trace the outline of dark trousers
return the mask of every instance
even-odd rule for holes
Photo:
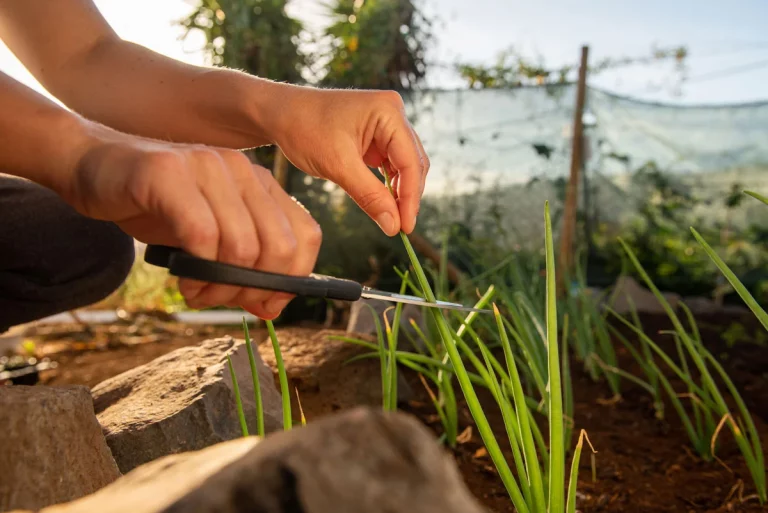
[[[92,304],[108,296],[124,282],[134,261],[134,240],[112,223],[90,219],[79,214],[51,191],[32,182],[0,173],[0,333],[16,325]]]

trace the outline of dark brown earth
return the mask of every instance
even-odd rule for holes
[[[670,407],[664,421],[656,420],[649,397],[638,387],[625,382],[621,401],[612,401],[606,385],[594,382],[582,372],[580,363],[572,362],[575,403],[575,433],[584,428],[595,448],[595,475],[593,480],[589,448],[585,447],[580,464],[578,509],[584,513],[610,511],[629,512],[675,511],[715,512],[738,511],[750,512],[765,511],[751,496],[754,492],[750,477],[739,453],[727,435],[721,435],[718,455],[724,463],[702,461],[694,455],[682,427]],[[46,384],[80,383],[92,386],[103,380],[179,347],[226,334],[242,337],[239,327],[201,330],[178,326],[149,330],[151,336],[128,347],[119,341],[126,336],[113,328],[113,333],[82,334],[74,325],[69,331],[49,334],[47,342],[39,342],[39,348],[51,350],[50,357],[59,363],[58,369],[43,372],[42,382]],[[752,410],[764,447],[768,447],[768,378],[768,347],[741,340],[730,348],[718,334],[735,322],[742,324],[750,335],[762,329],[750,316],[709,315],[698,319],[705,343],[724,365]],[[510,501],[477,435],[473,434],[455,450],[456,460],[472,492],[496,513],[513,511]],[[351,406],[348,402],[350,395],[343,392],[347,383],[338,381],[323,384],[323,397],[297,384],[307,421]],[[405,374],[417,397],[401,408],[419,417],[439,435],[442,428],[417,375]],[[642,320],[647,333],[664,345],[668,343],[657,331],[669,328],[665,317],[645,316]],[[489,406],[486,412],[500,440],[504,438],[502,423],[496,408]],[[630,369],[634,366],[625,351],[619,351],[621,368]],[[462,430],[472,425],[469,413],[464,409]],[[255,340],[263,340],[266,334],[261,331],[253,334]],[[489,394],[480,394],[489,405]]]

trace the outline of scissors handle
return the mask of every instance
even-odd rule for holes
[[[334,299],[346,301],[355,301],[361,298],[363,290],[362,285],[355,281],[316,274],[305,276],[296,276],[265,272],[196,257],[178,248],[156,245],[148,245],[143,259],[149,264],[169,269],[170,274],[182,278],[187,278],[205,282],[224,284],[290,293],[299,296]]]

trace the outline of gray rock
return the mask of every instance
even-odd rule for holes
[[[620,276],[617,280],[606,299],[609,306],[618,313],[623,314],[630,312],[630,300],[637,312],[642,313],[652,313],[663,314],[664,310],[661,304],[650,290],[643,287],[636,281],[632,278],[627,276]],[[673,310],[677,309],[678,302],[680,301],[680,295],[675,293],[662,292],[663,296],[670,305]]]
[[[377,332],[374,316],[374,312],[383,330],[385,326],[383,317],[386,315],[391,327],[394,323],[394,304],[386,301],[363,298],[353,303],[350,308],[350,315],[346,330],[349,334],[361,334],[376,337]],[[422,313],[422,307],[408,304],[403,304],[399,330],[398,344],[404,347],[413,348],[412,339],[417,345],[416,349],[424,349],[423,342],[411,324],[411,318],[425,334],[427,329],[425,320]]]
[[[92,398],[86,386],[49,387],[45,386],[0,386],[0,470],[0,512],[18,508],[36,509],[62,502],[74,500],[97,491],[120,477],[120,473],[105,441],[94,412]]]
[[[92,391],[97,416],[119,468],[125,473],[142,464],[170,454],[196,450],[241,436],[226,354],[231,352],[250,433],[256,433],[256,412],[252,381],[245,342],[225,337],[206,341],[199,345],[180,348],[143,365],[100,383]],[[280,394],[275,386],[274,376],[255,350],[267,432],[282,429],[282,408]]]
[[[407,511],[413,513],[480,513],[485,511],[470,494],[453,461],[424,426],[411,417],[401,413],[387,414],[377,409],[356,409],[325,418],[288,432],[276,433],[259,442],[254,437],[226,442],[200,451],[167,457],[140,467],[96,494],[71,503],[44,509],[42,513],[80,513],[102,511],[117,513],[207,513],[211,512],[230,513],[383,513]]]
[[[725,304],[720,307],[720,311],[725,314],[736,315],[746,315],[752,313],[750,309],[747,306],[735,304]]]
[[[713,300],[709,298],[697,296],[693,296],[691,297],[686,297],[681,300],[691,311],[694,314],[710,314],[721,310],[721,307]]]

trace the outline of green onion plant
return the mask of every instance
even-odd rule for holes
[[[292,426],[292,417],[287,375],[273,323],[265,320],[273,347],[281,389],[284,431],[290,430]],[[265,433],[264,422],[264,411],[257,366],[247,323],[243,317],[243,329],[254,390],[255,405],[257,420],[257,435],[263,437]],[[236,373],[229,354],[227,354],[227,361],[230,374],[233,384],[233,392],[243,437],[249,436],[243,405]],[[305,421],[303,411],[301,411],[303,425]]]
[[[276,333],[272,321],[266,320],[265,322],[273,348],[275,357],[281,391],[283,418],[283,426],[285,431],[292,429],[292,417],[290,397],[290,392],[288,386],[288,379]],[[252,366],[252,374],[256,374],[256,369]]]
[[[265,433],[264,420],[264,415],[260,385],[253,347],[253,342],[250,337],[249,330],[245,317],[243,317],[243,330],[250,366],[254,392],[255,406],[257,417],[257,435],[263,437]]]
[[[561,366],[557,328],[558,322],[555,289],[555,275],[551,224],[548,202],[545,206],[546,288],[546,300],[543,310],[544,325],[536,328],[544,334],[547,376],[543,388],[546,415],[549,426],[549,447],[544,444],[533,417],[533,409],[538,404],[527,396],[509,338],[506,324],[497,305],[493,305],[495,324],[506,365],[502,365],[494,356],[472,325],[479,314],[471,312],[457,329],[439,309],[429,309],[447,358],[438,363],[438,359],[428,357],[433,368],[450,364],[451,374],[456,378],[484,444],[517,511],[522,513],[575,511],[575,494],[578,465],[582,444],[577,444],[571,471],[567,498],[565,476],[565,421],[561,375]],[[485,410],[476,393],[475,385],[488,387],[501,411],[513,456],[514,474],[490,425]],[[406,235],[400,233],[416,279],[416,284],[425,298],[432,303],[436,299],[421,265]],[[489,301],[495,290],[491,287],[478,304]],[[463,339],[468,334],[480,355]],[[465,357],[477,372],[470,372],[463,361]],[[413,357],[404,357],[401,361],[414,361]],[[540,307],[529,305],[531,311],[537,311]]]
[[[675,391],[662,372],[658,372],[657,376],[679,416],[689,437],[698,453],[705,459],[716,459],[716,441],[722,427],[727,425],[747,465],[761,503],[766,502],[766,468],[759,435],[749,412],[737,389],[719,362],[704,346],[690,310],[685,305],[681,305],[689,325],[687,329],[646,272],[633,252],[623,240],[619,239],[628,257],[648,287],[662,306],[674,327],[670,334],[674,337],[680,365],[676,364],[661,348],[639,329],[614,312],[614,316],[638,335],[685,384],[687,389],[683,396],[690,399],[692,416],[683,406],[679,399],[681,395]],[[736,277],[694,229],[694,235],[734,287],[751,307],[760,308]],[[731,410],[717,382],[718,378],[722,382],[736,405],[735,410]],[[649,368],[654,369],[655,364],[649,363]],[[700,383],[694,378],[698,375]],[[689,359],[694,368],[689,366]]]

